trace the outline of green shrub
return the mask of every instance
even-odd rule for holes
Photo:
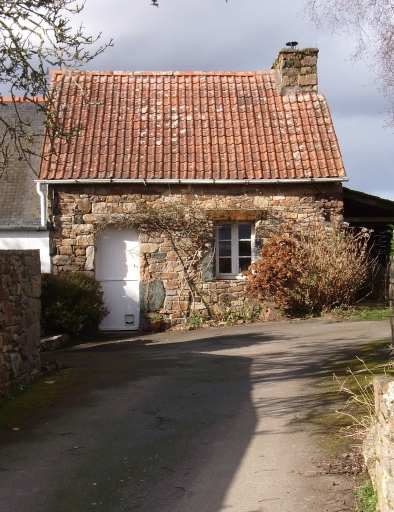
[[[83,273],[76,272],[57,276],[49,274],[42,274],[41,317],[41,322],[44,333],[54,333],[65,332],[72,335],[81,334],[85,334],[97,331],[100,323],[109,312],[104,304],[103,294],[100,283],[93,278]]]

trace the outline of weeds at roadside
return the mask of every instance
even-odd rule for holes
[[[49,359],[41,359],[41,377],[46,377],[53,374],[65,369],[71,368],[70,366],[63,364],[59,362],[53,358]],[[31,388],[32,383],[31,382],[27,383],[19,383],[9,388],[5,394],[0,397],[0,406],[4,401],[12,400]]]
[[[192,313],[187,319],[183,325],[182,323],[182,329],[186,331],[195,330],[210,326],[209,320],[204,316],[194,313]]]
[[[226,325],[232,325],[236,323],[241,323],[245,322],[250,323],[256,320],[261,320],[261,307],[259,303],[255,301],[245,301],[241,309],[237,311],[233,311],[231,308],[227,308],[223,314],[213,318],[209,318],[194,312],[191,314],[181,326],[181,329],[187,331],[200,329],[210,327],[214,327]]]
[[[387,306],[387,308],[375,309],[368,310],[366,309],[358,312],[354,315],[352,315],[351,319],[354,320],[366,320],[370,321],[375,320],[389,319],[390,317],[390,310]]]
[[[212,317],[208,317],[195,312],[191,314],[183,323],[172,327],[168,330],[183,330],[188,331],[211,327],[230,326],[236,324],[264,321],[264,306],[257,300],[245,300],[240,310],[234,311],[231,307],[223,308],[222,313]],[[354,321],[368,321],[388,319],[390,315],[389,307],[383,302],[369,302],[362,302],[354,306],[339,306],[334,308],[328,312],[323,312],[321,315],[323,319],[329,322]],[[302,319],[308,319],[315,318],[317,315],[305,315]]]
[[[366,304],[362,303],[356,306],[337,307],[332,309],[329,313],[323,313],[323,316],[329,315],[329,319],[333,321],[342,321],[346,320],[357,321],[376,321],[390,318],[390,308],[384,303],[377,303],[375,304],[370,302]]]
[[[363,440],[365,436],[373,427],[375,419],[375,407],[373,383],[373,378],[380,375],[389,376],[393,376],[394,366],[394,360],[376,366],[372,369],[366,364],[364,360],[357,356],[356,359],[361,364],[361,368],[357,370],[352,370],[348,368],[347,373],[350,375],[341,382],[335,373],[333,377],[339,385],[339,393],[346,393],[348,398],[342,410],[336,412],[339,414],[348,417],[351,423],[350,425],[341,429],[344,434],[347,430],[349,436]]]
[[[387,363],[376,367],[372,371],[362,359],[357,356],[357,360],[363,365],[361,369],[354,371],[349,368],[347,372],[351,375],[341,383],[334,373],[334,377],[340,386],[340,392],[346,393],[349,397],[345,405],[341,411],[336,411],[341,415],[347,417],[350,421],[349,425],[340,429],[341,433],[353,439],[358,443],[360,454],[363,443],[366,438],[374,433],[376,422],[376,418],[373,379],[378,374],[388,375],[393,373],[393,360]],[[361,485],[355,488],[355,512],[375,512],[376,506],[378,502],[378,497],[374,490],[372,482],[369,479]]]
[[[375,375],[372,371],[361,358],[357,357],[357,360],[363,365],[360,370],[355,371],[348,369],[349,376],[342,383],[334,373],[334,378],[337,382],[340,388],[338,393],[346,393],[348,398],[342,410],[336,413],[348,417],[351,421],[350,425],[341,429],[345,434],[361,441],[373,427],[375,419],[375,413],[373,379]],[[351,383],[349,386],[349,378]],[[383,371],[385,374],[385,367]]]
[[[232,311],[229,307],[223,316],[223,320],[227,325],[231,325],[236,322],[240,321],[251,322],[254,320],[261,320],[261,307],[259,303],[255,301],[250,301],[246,300],[239,311]]]
[[[326,474],[337,475],[341,474],[349,477],[349,484],[353,479],[355,488],[366,485],[367,477],[366,469],[372,459],[364,459],[360,435],[352,437],[351,432],[360,431],[359,427],[352,429],[349,425],[354,422],[351,417],[356,417],[358,423],[362,422],[360,416],[363,412],[358,403],[350,400],[351,394],[339,392],[340,387],[344,392],[347,388],[350,393],[357,394],[360,386],[365,387],[370,383],[375,375],[384,375],[389,376],[394,374],[394,361],[390,361],[391,346],[386,338],[354,347],[341,347],[337,358],[326,364],[321,368],[316,368],[316,407],[307,415],[296,421],[308,425],[314,438],[322,450],[327,456],[318,465]],[[375,509],[361,508],[361,503],[355,508],[356,500],[353,490],[347,510],[357,512],[370,512]],[[356,379],[348,372],[350,367]],[[345,402],[349,403],[348,407],[343,411]],[[338,414],[338,410],[342,411],[348,414]]]
[[[378,499],[377,495],[374,490],[371,482],[367,482],[360,486],[355,489],[355,497],[356,501],[355,512],[374,512],[376,508],[377,502],[378,504]]]
[[[223,321],[227,324],[225,325],[231,325],[236,322],[240,320],[252,320],[252,316],[246,315],[246,317],[242,311],[237,312],[231,311],[230,310],[225,313]]]
[[[0,396],[0,404],[5,401],[14,399],[15,397],[19,395],[25,391],[30,388],[30,384],[31,383],[27,384],[20,383],[8,389],[6,393]]]

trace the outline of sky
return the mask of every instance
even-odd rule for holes
[[[345,186],[394,201],[394,128],[385,128],[387,102],[375,85],[373,73],[363,61],[352,63],[350,56],[355,43],[344,34],[331,34],[330,30],[314,26],[302,11],[302,0],[227,0],[163,0],[159,0],[160,8],[153,7],[150,0],[87,0],[84,10],[72,23],[83,22],[85,32],[92,35],[102,32],[102,41],[114,40],[114,45],[88,65],[90,70],[132,70],[136,71],[163,70],[218,70],[269,70],[279,51],[289,41],[299,41],[298,48],[319,47],[318,71],[319,91],[325,95],[330,109],[349,181]]]

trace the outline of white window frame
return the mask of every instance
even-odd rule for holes
[[[215,255],[216,279],[238,279],[242,280],[246,279],[239,271],[238,262],[239,258],[238,249],[238,225],[251,225],[251,263],[255,261],[254,254],[255,256],[255,227],[253,221],[223,221],[218,224],[215,229]],[[231,273],[219,273],[219,228],[226,225],[231,225]]]

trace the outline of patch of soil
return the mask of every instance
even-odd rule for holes
[[[361,446],[357,446],[347,453],[341,454],[337,456],[328,458],[317,466],[324,469],[326,474],[336,475],[337,474],[345,474],[350,476],[356,476],[366,472],[366,464],[361,450]]]

